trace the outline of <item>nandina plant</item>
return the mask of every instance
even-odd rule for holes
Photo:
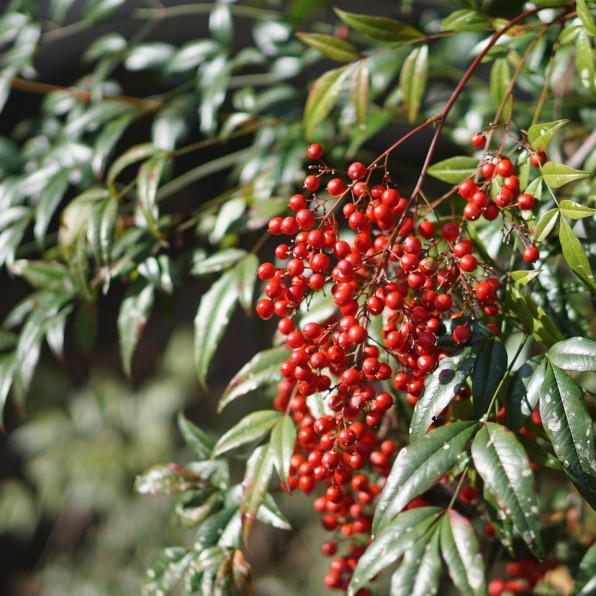
[[[595,184],[592,170],[596,161],[593,2],[552,0],[537,4],[457,8],[449,4],[399,20],[335,10],[334,23],[314,22],[305,6],[282,13],[223,1],[209,8],[211,37],[180,48],[98,41],[88,53],[101,88],[42,88],[8,73],[17,89],[51,93],[46,110],[65,98],[75,104],[64,123],[55,118],[61,140],[80,133],[77,155],[94,155],[90,166],[72,160],[69,171],[47,165],[44,151],[23,148],[24,163],[4,185],[22,203],[3,222],[2,261],[36,288],[33,298],[15,308],[6,325],[23,329],[8,339],[0,370],[3,400],[11,388],[22,399],[34,370],[43,337],[59,353],[67,317],[76,308],[78,340],[84,347],[101,293],[120,281],[128,285],[118,321],[124,370],[130,375],[133,355],[157,294],[172,294],[186,275],[212,276],[213,283],[200,299],[194,325],[196,368],[204,391],[212,360],[237,305],[267,321],[272,343],[237,372],[219,400],[219,410],[248,395],[264,402],[216,440],[180,413],[178,428],[197,461],[156,465],[136,478],[138,492],[174,494],[173,518],[189,533],[157,554],[145,578],[145,594],[252,594],[250,533],[256,521],[289,531],[290,525],[274,499],[281,489],[296,499],[309,498],[328,538],[310,556],[330,558],[329,571],[320,580],[328,589],[355,594],[429,595],[449,584],[462,594],[595,593],[596,462],[593,430],[596,347],[594,340]],[[233,186],[192,212],[160,213],[160,204],[189,183],[234,166]],[[107,78],[120,60],[128,70],[158,70],[172,89],[144,100],[116,93]],[[71,185],[80,193],[64,207],[56,245],[38,261],[28,258],[30,245],[21,243],[31,215],[41,247],[53,214]],[[181,157],[234,138],[252,138],[250,146],[199,165],[165,182]],[[110,155],[133,119],[156,112],[151,142],[128,148],[112,162]],[[321,56],[345,64],[317,74],[304,101],[292,76]],[[234,53],[234,18],[253,18],[257,51]],[[402,162],[413,144],[426,146],[413,178],[403,173]],[[201,139],[183,146],[192,117],[198,100]],[[139,18],[158,19],[193,8],[140,9]],[[31,179],[35,167],[42,172],[39,191],[13,190]],[[236,244],[267,225],[265,233],[248,249]],[[285,76],[293,81],[258,93],[249,86],[276,83]],[[392,140],[378,152],[376,134],[389,131]],[[134,179],[122,180],[124,169],[141,162]],[[280,74],[280,66],[300,63],[293,75]],[[240,86],[226,115],[224,99]],[[248,64],[265,73],[238,74]],[[241,480],[229,463],[241,462]],[[293,31],[297,23],[317,33]],[[252,300],[256,282],[262,297]]]

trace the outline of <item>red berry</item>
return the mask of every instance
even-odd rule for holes
[[[471,142],[474,147],[480,148],[485,146],[486,142],[486,137],[481,133],[476,133],[471,137]]]
[[[442,226],[441,231],[442,237],[447,241],[451,242],[457,239],[459,235],[459,228],[455,223],[449,222]]]
[[[533,210],[536,205],[536,198],[530,194],[524,193],[518,199],[518,205],[520,209],[525,210]]]
[[[460,183],[458,187],[458,191],[460,195],[464,198],[468,199],[472,197],[478,190],[477,186],[472,180],[468,179]]]
[[[327,186],[327,190],[330,194],[334,196],[338,196],[342,194],[346,189],[344,182],[339,178],[333,178],[328,182]]]
[[[493,163],[487,162],[482,165],[481,172],[483,177],[488,179],[492,177],[494,173],[495,169],[495,165]]]
[[[323,152],[321,145],[315,143],[308,146],[307,153],[308,157],[312,159],[318,159],[322,156]]]
[[[422,237],[426,239],[430,239],[434,236],[436,231],[435,226],[432,222],[424,220],[419,224],[418,228],[418,232]]]
[[[471,332],[467,327],[463,325],[458,325],[454,330],[452,335],[455,342],[458,344],[468,343],[471,337]]]
[[[367,169],[365,165],[360,162],[354,162],[349,166],[348,171],[348,176],[353,180],[359,180],[366,175]]]
[[[522,256],[524,260],[529,263],[533,263],[537,261],[540,257],[539,250],[534,246],[526,248],[523,252]]]
[[[473,255],[467,254],[462,257],[459,262],[460,267],[463,271],[470,272],[475,271],[478,265],[477,259]]]
[[[272,301],[267,299],[263,299],[258,302],[256,306],[256,310],[259,317],[263,319],[268,319],[272,317],[274,313],[274,305]]]
[[[319,178],[313,175],[309,175],[305,177],[304,182],[304,187],[308,190],[312,192],[318,190],[320,183]]]
[[[504,178],[510,176],[514,173],[514,166],[508,158],[502,158],[498,163],[496,168],[497,174]]]

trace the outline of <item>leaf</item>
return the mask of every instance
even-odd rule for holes
[[[71,294],[75,293],[76,289],[74,279],[68,268],[56,261],[39,261],[17,260],[11,268],[11,273],[17,276],[22,277],[32,286],[37,289],[55,292],[63,292]]]
[[[407,114],[409,123],[414,123],[419,110],[425,90],[428,76],[428,45],[422,45],[412,51],[403,64],[400,75],[400,87],[402,91],[402,101],[404,110]]]
[[[41,247],[45,247],[45,235],[53,216],[61,202],[69,184],[69,179],[68,172],[61,170],[52,178],[40,194],[39,201],[36,207],[35,212],[36,221],[34,227],[34,235],[36,240]]]
[[[414,409],[410,426],[410,438],[411,442],[417,441],[418,437],[424,436],[436,418],[449,404],[455,396],[473,368],[477,354],[472,348],[466,347],[461,351],[440,360],[438,366],[426,380],[424,390]]]
[[[379,498],[372,525],[372,534],[376,535],[413,499],[428,490],[454,466],[462,456],[467,444],[478,428],[476,421],[460,421],[433,430],[400,451],[394,463],[389,476]]]
[[[186,491],[206,487],[206,482],[184,467],[174,463],[153,466],[135,478],[135,491],[141,494],[168,494],[181,493]]]
[[[592,216],[596,214],[596,209],[591,208],[580,204],[574,201],[565,199],[559,202],[559,209],[561,214],[572,219],[579,219]]]
[[[335,12],[342,21],[354,29],[362,33],[366,36],[376,41],[392,42],[401,41],[405,41],[422,38],[424,34],[416,29],[399,21],[392,19],[353,13],[348,12],[335,8]]]
[[[205,39],[201,40],[195,40],[185,43],[170,60],[167,69],[169,73],[174,74],[196,69],[203,62],[217,53],[221,48],[220,44],[216,41],[211,39]]]
[[[571,596],[592,596],[596,591],[596,544],[593,544],[585,553],[580,562],[577,572]],[[579,1],[577,4],[579,10]]]
[[[490,75],[490,89],[494,104],[497,109],[499,108],[504,99],[511,81],[511,73],[509,64],[506,58],[497,58],[494,62]],[[504,103],[503,112],[506,115],[509,111],[511,103],[511,97],[510,95]]]
[[[231,402],[237,398],[246,394],[260,387],[278,382],[279,368],[281,363],[289,358],[290,350],[275,348],[260,352],[255,356],[233,377],[221,398],[218,407],[218,412],[220,412]]]
[[[536,495],[533,486],[533,476],[529,461],[525,451],[513,433],[498,424],[487,422],[476,436],[472,444],[472,455],[475,467],[485,484],[485,488],[492,496],[505,515],[510,518],[515,528],[529,548],[538,558],[542,557],[542,551]]]
[[[229,5],[224,2],[217,2],[209,15],[209,31],[214,38],[224,44],[230,44],[234,36],[234,25]]]
[[[483,596],[487,590],[485,579],[485,565],[480,550],[480,546],[472,525],[468,519],[450,508],[443,517],[440,524],[440,538],[441,552],[449,570],[449,574],[461,594]]]
[[[489,19],[474,10],[462,9],[449,14],[444,20],[441,26],[441,31],[475,32],[479,32],[488,30],[490,23]]]
[[[259,509],[263,502],[267,492],[273,471],[273,454],[269,444],[266,444],[256,448],[247,462],[245,474],[242,484],[243,491],[243,495],[240,508],[242,523],[242,541],[246,546],[249,534]]]
[[[512,271],[510,274],[516,288],[520,289],[526,286],[534,279],[539,276],[542,270],[538,269],[536,270],[524,270]]]
[[[147,222],[147,227],[154,235],[158,235],[156,220],[158,216],[158,209],[156,201],[156,195],[163,170],[168,158],[164,155],[158,155],[151,158],[140,167],[137,178],[137,203]]]
[[[283,484],[287,484],[290,470],[290,463],[297,437],[297,433],[295,425],[291,416],[285,415],[276,422],[272,432],[270,441],[274,464],[280,479]]]
[[[319,77],[311,86],[304,111],[304,119],[305,133],[307,137],[311,137],[316,126],[325,119],[333,107],[342,89],[344,81],[348,72],[345,67],[328,71]]]
[[[234,248],[227,248],[221,250],[207,258],[203,258],[202,254],[199,252],[199,259],[193,259],[193,264],[190,273],[193,275],[204,275],[210,273],[218,272],[235,264],[247,254],[246,250]]]
[[[114,197],[110,197],[94,206],[88,226],[87,235],[89,243],[93,250],[96,259],[98,263],[107,265],[111,259],[111,252],[113,243],[114,229],[118,213],[118,200]]]
[[[570,183],[587,177],[592,175],[590,172],[574,169],[557,162],[549,161],[542,168],[542,177],[546,184],[551,188],[558,188]]]
[[[126,69],[130,71],[159,70],[165,66],[175,53],[175,47],[168,43],[160,42],[150,42],[139,44],[133,47],[129,52],[124,62]]]
[[[118,8],[124,4],[125,0],[88,0],[83,11],[83,16],[84,20],[96,23],[108,19]]]
[[[549,362],[546,367],[545,375],[540,394],[540,411],[543,427],[552,445],[557,458],[562,462],[564,471],[591,506],[596,509],[596,462],[594,456],[594,433],[591,418],[585,403],[581,387],[560,368]]]
[[[533,149],[537,151],[544,150],[548,147],[555,133],[570,121],[567,119],[562,119],[552,122],[532,125],[528,130],[528,140]]]
[[[541,387],[543,382],[546,369],[546,360],[542,357],[537,356],[524,363],[514,374],[505,399],[505,414],[507,427],[515,431],[519,431],[524,425],[538,404]]]
[[[256,519],[262,523],[279,529],[288,530],[292,529],[292,528],[289,522],[281,512],[271,494],[266,494],[264,500],[257,513]]]
[[[120,33],[107,33],[100,36],[90,43],[82,55],[82,62],[91,63],[105,56],[112,56],[121,52],[127,47],[127,41]]]
[[[349,596],[353,596],[357,591],[386,568],[394,563],[408,551],[420,537],[424,535],[429,528],[442,515],[442,510],[438,507],[420,507],[405,511],[399,515],[375,537],[359,560],[352,577],[348,592]]]
[[[178,412],[178,427],[184,441],[189,448],[191,448],[200,459],[206,459],[210,457],[212,450],[214,446],[214,442],[199,428],[187,419],[182,412]]]
[[[571,269],[580,279],[585,285],[593,291],[596,291],[596,282],[589,262],[583,247],[566,220],[561,219],[559,230],[559,238],[564,258]]]
[[[594,63],[594,55],[590,39],[584,28],[580,29],[576,40],[575,55],[576,66],[580,81],[582,86],[593,94],[596,94],[595,70]]]
[[[370,79],[368,64],[366,58],[359,61],[357,68],[352,76],[351,83],[351,97],[357,121],[361,128],[366,128],[366,122],[369,104],[369,77]]]
[[[535,242],[541,242],[549,235],[556,225],[559,220],[560,213],[558,208],[553,208],[545,213],[540,219],[533,230],[534,238]]]
[[[429,529],[425,535],[417,541],[412,548],[406,551],[403,561],[393,575],[391,583],[391,596],[431,596],[437,593],[441,569],[441,560],[439,554],[439,535],[438,526]]]
[[[127,167],[139,161],[150,158],[161,151],[160,149],[149,143],[143,143],[145,144],[136,145],[132,147],[116,159],[110,167],[107,174],[106,183],[111,192],[115,193],[114,183],[118,175]]]
[[[159,552],[153,559],[143,578],[142,596],[167,596],[174,593],[175,588],[179,584],[182,577],[192,561],[193,554],[188,552],[185,548],[179,547],[170,547]]]
[[[219,208],[212,231],[209,235],[209,240],[212,244],[216,244],[222,240],[231,226],[242,217],[246,209],[246,199],[242,196],[237,196],[227,201]]]
[[[552,346],[547,353],[548,358],[551,363],[565,370],[580,371],[587,371],[596,372],[596,342],[583,337],[575,337],[559,342]]]
[[[233,524],[238,513],[238,506],[236,505],[230,507],[226,507],[208,518],[200,527],[195,538],[194,549],[200,551],[211,547],[221,541],[226,532],[226,529]]]
[[[131,368],[132,360],[137,344],[147,322],[154,300],[154,287],[139,280],[129,288],[120,306],[118,320],[118,324],[121,358],[123,368],[127,376],[131,376]]]
[[[217,457],[229,451],[244,445],[258,441],[266,434],[280,418],[282,414],[275,410],[260,410],[252,413],[246,416],[238,423],[226,432],[217,442],[213,449],[212,457]]]
[[[529,296],[522,294],[516,287],[509,287],[506,292],[503,307],[503,314],[509,319],[516,323],[519,323],[529,333],[544,344],[549,347],[555,343],[564,339],[557,327],[550,319],[543,309]]]
[[[596,25],[594,19],[594,17],[590,11],[587,4],[587,0],[576,0],[576,6],[577,14],[582,23],[582,24],[586,31],[594,37],[596,34]]]
[[[503,546],[512,558],[518,558],[515,547],[514,528],[511,519],[503,514],[499,506],[495,501],[493,496],[484,487],[483,494],[483,498],[488,516],[490,521],[493,525],[497,536]]]
[[[64,355],[64,339],[65,329],[68,317],[73,307],[69,306],[47,321],[45,329],[46,340],[53,354],[59,359],[63,359]]]
[[[109,156],[119,140],[130,125],[138,115],[136,112],[130,112],[121,115],[113,120],[107,123],[98,136],[95,142],[91,164],[96,178],[101,179],[105,164]]]
[[[353,45],[346,41],[330,35],[301,33],[296,34],[299,39],[307,45],[313,48],[325,56],[340,62],[350,62],[360,57],[360,53]]]
[[[506,373],[508,364],[507,352],[502,343],[494,337],[483,344],[478,354],[472,375],[472,389],[474,412],[474,417],[479,419],[487,413],[489,406],[498,387]]]
[[[458,184],[464,180],[474,175],[478,167],[478,160],[467,156],[458,156],[446,159],[431,166],[428,170],[428,174],[450,184]]]
[[[194,321],[194,341],[195,363],[200,384],[206,390],[206,378],[210,363],[229,322],[237,301],[237,292],[235,275],[233,271],[228,271],[221,276],[202,297]]]
[[[4,410],[11,386],[15,375],[17,363],[16,352],[12,352],[8,354],[0,356],[0,428],[4,428]]]

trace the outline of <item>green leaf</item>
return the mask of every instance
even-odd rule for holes
[[[205,487],[206,483],[191,471],[175,463],[157,465],[150,468],[135,478],[135,491],[141,494],[174,494]]]
[[[209,31],[214,38],[224,44],[230,44],[234,36],[234,24],[229,5],[225,2],[217,2],[209,15]]]
[[[187,446],[194,451],[197,456],[201,459],[206,459],[210,457],[212,450],[214,446],[214,442],[199,428],[187,419],[182,412],[179,412],[177,421],[179,430]]]
[[[592,421],[584,400],[582,388],[560,368],[549,362],[546,368],[544,379],[540,394],[540,414],[544,430],[550,440],[557,458],[562,462],[564,471],[591,506],[596,509],[596,462],[594,456],[594,434]]]
[[[541,389],[546,369],[546,360],[541,356],[536,356],[523,364],[514,374],[506,396],[506,404],[505,409],[506,423],[509,428],[515,431],[519,431],[524,425],[526,421],[531,415],[538,403]]]
[[[198,253],[197,258],[193,258],[193,264],[189,274],[193,275],[204,275],[210,273],[218,272],[231,266],[237,263],[248,254],[244,249],[230,248],[225,248],[212,255],[204,259],[202,253]]]
[[[82,58],[83,62],[91,63],[105,56],[112,56],[121,52],[127,47],[127,41],[120,33],[109,33],[100,36],[90,43],[83,54]]]
[[[109,198],[93,207],[90,220],[88,224],[87,235],[88,240],[93,250],[97,262],[107,265],[111,259],[111,252],[113,243],[114,229],[118,213],[118,201],[114,196]]]
[[[11,386],[15,375],[17,363],[16,352],[13,352],[8,354],[0,356],[0,428],[4,428],[4,410]]]
[[[524,270],[512,271],[510,274],[516,288],[520,289],[526,286],[534,279],[539,276],[542,270],[538,269],[536,270]]]
[[[342,21],[354,29],[362,33],[366,36],[376,41],[392,42],[401,41],[405,41],[422,38],[424,34],[416,29],[399,21],[392,19],[353,13],[348,12],[335,8],[335,12]]]
[[[273,471],[274,465],[274,457],[270,445],[266,444],[256,448],[252,455],[247,461],[245,475],[242,483],[243,495],[240,508],[242,523],[242,539],[244,544],[247,544],[249,534],[259,509],[263,503],[267,492]]]
[[[118,9],[118,8],[124,4],[125,0],[88,0],[83,11],[83,16],[84,20],[96,23],[110,18]]]
[[[580,562],[577,572],[571,596],[590,596],[596,593],[596,544],[593,544],[585,553]],[[579,1],[577,5],[579,9]]]
[[[111,192],[115,193],[116,191],[114,183],[118,175],[127,167],[137,162],[151,157],[162,151],[160,149],[149,143],[143,143],[145,144],[136,145],[127,150],[126,152],[119,156],[109,168],[106,179],[106,183]]]
[[[565,199],[559,202],[559,209],[561,214],[572,219],[579,219],[592,216],[596,214],[596,209],[591,208],[580,204],[574,201]]]
[[[49,225],[55,212],[60,204],[69,185],[69,177],[67,171],[61,170],[53,177],[45,187],[40,194],[39,201],[35,210],[35,216],[34,235],[36,240],[41,247],[45,247],[45,236]]]
[[[369,81],[370,77],[367,59],[359,60],[358,66],[355,70],[351,80],[351,97],[358,124],[360,125],[360,128],[366,128],[366,121],[368,113],[369,101]]]
[[[347,593],[352,596],[362,587],[386,568],[394,563],[406,553],[414,544],[436,521],[443,512],[439,507],[421,507],[405,511],[398,516],[376,536],[358,562]]]
[[[233,377],[221,398],[218,407],[219,413],[231,402],[237,398],[266,385],[270,385],[278,382],[279,367],[282,362],[288,359],[290,355],[290,350],[275,348],[260,352],[255,356]]]
[[[137,203],[147,223],[147,229],[156,235],[158,234],[156,221],[158,217],[158,207],[156,201],[156,195],[163,170],[168,158],[164,155],[158,155],[151,158],[139,168],[137,179]]]
[[[506,292],[503,307],[503,314],[515,323],[521,325],[527,332],[547,346],[549,347],[555,343],[564,339],[557,327],[550,319],[543,309],[529,296],[523,294],[516,288],[510,286]]]
[[[377,534],[413,499],[428,490],[446,474],[461,458],[467,444],[478,428],[478,423],[471,421],[461,421],[437,428],[401,450],[396,458],[389,476],[379,498],[373,521],[372,530],[373,535]]]
[[[275,410],[260,410],[252,413],[248,415],[224,434],[217,442],[212,453],[212,457],[217,457],[229,451],[244,445],[258,441],[266,434],[280,418],[282,414]]]
[[[154,42],[142,43],[133,47],[128,54],[124,62],[126,69],[130,71],[159,70],[165,66],[175,53],[175,47],[168,43],[160,42]]]
[[[555,227],[559,219],[560,212],[556,207],[546,212],[539,220],[534,229],[534,238],[536,242],[542,242],[551,232]]]
[[[489,406],[497,388],[507,371],[508,360],[506,350],[502,343],[494,337],[483,344],[478,354],[472,375],[472,389],[474,413],[474,417],[479,419],[487,413]]]
[[[404,110],[408,116],[408,121],[413,124],[418,113],[426,87],[428,75],[428,45],[422,45],[412,51],[403,64],[400,75],[400,87],[402,91],[402,102]]]
[[[17,276],[22,277],[31,285],[36,289],[73,294],[76,290],[74,279],[68,268],[56,261],[37,261],[17,260],[11,268],[11,273]]]
[[[462,9],[449,14],[444,20],[441,26],[441,31],[475,32],[487,31],[490,25],[490,21],[483,15],[473,10],[466,9]]]
[[[286,415],[277,421],[273,429],[270,442],[274,460],[275,467],[282,483],[287,484],[289,475],[290,463],[296,442],[297,437],[297,433],[295,425],[291,416]]]
[[[483,498],[488,516],[490,521],[493,525],[497,536],[503,546],[512,558],[518,558],[517,554],[514,547],[515,543],[514,538],[514,527],[510,518],[502,514],[500,507],[495,501],[493,496],[484,487],[483,494]]]
[[[582,24],[586,31],[594,37],[596,34],[596,26],[594,18],[588,7],[586,0],[576,0],[576,6],[577,14],[582,23]]]
[[[533,149],[537,151],[544,150],[548,147],[554,135],[558,130],[570,121],[567,119],[563,119],[552,122],[532,125],[528,130],[528,140]]]
[[[325,56],[340,62],[350,62],[360,57],[360,53],[353,45],[346,41],[330,35],[301,33],[296,34],[302,42],[318,51]]]
[[[121,357],[123,369],[127,376],[131,376],[131,370],[132,358],[141,335],[147,322],[154,300],[154,287],[151,285],[146,285],[143,281],[138,281],[129,288],[120,306],[118,318],[118,326]]]
[[[446,159],[431,166],[428,170],[428,174],[450,184],[458,184],[464,180],[474,175],[478,167],[478,160],[465,156],[458,156]]]
[[[583,337],[575,337],[559,342],[552,346],[547,353],[548,359],[555,365],[565,370],[580,371],[587,371],[596,372],[596,342]]]
[[[513,433],[498,424],[487,422],[478,433],[472,444],[472,455],[475,467],[485,484],[485,488],[492,496],[500,508],[511,521],[523,540],[537,557],[542,557],[542,550],[536,494],[533,487],[533,476],[529,461],[525,451]]]
[[[594,61],[594,53],[590,39],[585,29],[581,29],[578,33],[576,41],[575,56],[576,67],[581,85],[591,93],[596,94],[595,70]]]
[[[564,258],[567,263],[572,270],[589,289],[596,292],[596,282],[589,262],[583,247],[579,240],[565,219],[561,219],[559,230],[559,238]]]
[[[558,188],[570,183],[587,177],[592,175],[590,172],[574,169],[557,162],[549,161],[542,168],[543,181],[551,188]]]
[[[291,530],[292,526],[279,509],[271,494],[266,494],[262,505],[259,507],[256,518],[260,522],[270,526],[285,530]]]
[[[257,271],[259,264],[259,258],[254,254],[247,254],[236,266],[234,270],[236,276],[236,280],[239,302],[249,316],[252,310],[252,302],[254,293],[254,289],[257,277]]]
[[[504,99],[511,81],[511,73],[509,64],[506,58],[497,58],[494,62],[490,75],[490,89],[494,104],[496,108],[499,108]],[[507,115],[508,114],[511,102],[511,98],[510,95],[504,103],[503,114]]]
[[[149,566],[143,579],[142,596],[168,596],[173,594],[182,577],[191,563],[194,554],[188,552],[185,548],[179,547],[170,547],[161,551],[154,557]]]
[[[480,546],[472,525],[468,519],[450,508],[443,517],[440,524],[440,537],[441,553],[447,565],[451,578],[461,594],[483,596],[487,590],[485,579],[485,566],[480,550]]]
[[[539,443],[538,443],[536,439],[522,434],[516,434],[517,439],[521,444],[526,452],[531,463],[535,465],[546,467],[552,469],[561,471],[563,470],[563,466],[553,454]]]
[[[441,359],[436,369],[426,379],[424,390],[414,410],[410,426],[410,439],[413,443],[420,437],[424,436],[436,418],[453,399],[471,372],[475,362],[477,354],[472,348],[467,347],[451,356]]]
[[[236,279],[234,271],[228,271],[221,276],[202,297],[194,321],[194,335],[195,363],[200,384],[206,390],[206,378],[210,363],[229,322],[237,301],[237,290]]]
[[[138,115],[136,112],[130,112],[121,115],[113,120],[107,123],[98,136],[95,142],[91,164],[94,173],[97,178],[101,179],[107,159],[126,130]]]
[[[406,551],[403,561],[393,575],[391,582],[391,596],[432,596],[438,592],[441,568],[441,560],[439,554],[439,525],[429,529],[425,535],[416,542],[412,548]]]
[[[167,69],[169,73],[174,74],[196,69],[203,62],[217,53],[221,48],[220,44],[216,41],[211,39],[205,39],[201,40],[196,40],[185,43],[170,60]]]
[[[345,66],[327,72],[320,76],[311,86],[304,111],[304,119],[305,133],[307,137],[311,137],[315,127],[325,119],[333,107],[342,89],[344,81],[348,73]]]
[[[238,510],[238,505],[226,507],[208,518],[200,527],[195,538],[194,549],[200,551],[212,547],[220,541],[225,534],[227,529],[234,524],[237,516],[239,519]]]

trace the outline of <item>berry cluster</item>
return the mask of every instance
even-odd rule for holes
[[[475,246],[465,233],[465,222],[482,216],[492,221],[516,201],[521,210],[534,208],[535,198],[519,193],[519,181],[509,158],[492,158],[478,166],[484,182],[464,181],[456,189],[468,202],[461,218],[439,219],[428,204],[402,198],[385,166],[352,163],[342,178],[322,161],[322,148],[316,144],[308,146],[308,156],[316,162],[303,184],[308,194],[295,194],[288,200],[292,215],[270,219],[270,234],[289,237],[274,248],[279,266],[266,261],[257,270],[266,296],[257,303],[257,312],[262,319],[279,316],[278,329],[292,353],[280,366],[282,379],[274,404],[277,409],[291,413],[300,432],[286,489],[311,494],[320,484],[325,492],[313,502],[326,530],[338,534],[343,544],[342,556],[334,559],[324,582],[329,588],[345,590],[357,562],[369,542],[375,496],[379,495],[396,451],[394,400],[385,384],[391,382],[413,408],[423,390],[425,380],[440,360],[471,340],[470,319],[497,315],[499,282],[491,268],[475,255]],[[307,320],[296,326],[301,304],[329,289],[338,314],[323,321]],[[337,538],[324,543],[323,555],[334,557],[340,549]],[[438,345],[438,338],[445,334],[445,319],[453,319],[450,341]],[[524,260],[531,262],[538,257],[533,246],[524,251]],[[488,199],[493,181],[501,187],[494,200]],[[470,486],[461,495],[462,500],[474,500]],[[324,411],[315,406],[314,396],[324,399]],[[416,499],[410,506],[425,504],[424,499]],[[497,326],[489,322],[492,332],[498,334]],[[480,147],[476,134],[472,144]]]
[[[549,570],[553,569],[557,564],[552,561],[546,561],[542,564],[531,559],[520,559],[520,560],[508,563],[506,567],[506,573],[509,578],[508,580],[498,578],[491,581],[488,587],[488,592],[489,596],[500,596],[504,593],[517,594],[530,594],[535,586],[544,576]]]

